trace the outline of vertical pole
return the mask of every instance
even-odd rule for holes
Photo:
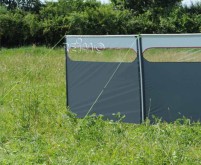
[[[144,85],[143,72],[143,68],[142,53],[142,41],[141,36],[138,36],[137,39],[138,57],[139,61],[139,68],[140,84],[140,92],[141,108],[141,122],[144,122],[145,120],[145,114],[144,99]]]
[[[66,107],[70,106],[69,105],[68,100],[68,64],[67,66],[68,60],[68,53],[67,48],[68,50],[67,43],[67,38],[65,35],[65,47],[64,45],[65,49],[65,63],[66,77]]]

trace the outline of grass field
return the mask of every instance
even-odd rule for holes
[[[110,49],[95,51],[97,50],[79,49],[71,49],[69,55],[71,59],[71,60],[78,61],[88,61],[109,62],[132,62],[137,59],[137,55],[135,51],[131,49]],[[143,55],[146,60],[150,62],[201,62],[201,49],[199,48],[153,48],[145,51]]]
[[[108,49],[102,50],[96,51],[98,50],[84,49],[70,49],[69,54],[70,59],[74,61],[86,61],[103,62],[132,62],[136,59],[137,55],[135,51],[132,49]]]
[[[201,62],[201,49],[199,48],[152,48],[154,49],[149,49],[144,52],[144,55],[145,59],[151,62]]]
[[[43,47],[27,47],[15,49],[1,49],[0,52],[0,164],[61,164],[161,164],[201,164],[201,127],[200,123],[192,123],[187,119],[183,119],[169,124],[158,121],[152,126],[148,121],[140,125],[120,123],[122,122],[103,121],[100,117],[88,117],[85,119],[78,119],[65,108],[65,61],[63,48],[58,48],[52,51]],[[113,57],[104,57],[102,58],[107,58],[115,60]]]

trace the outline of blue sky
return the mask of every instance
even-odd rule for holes
[[[104,3],[108,3],[110,1],[108,0],[99,0]]]
[[[183,4],[190,5],[191,3],[192,1],[192,3],[201,2],[201,0],[183,0]],[[107,3],[111,0],[98,0],[104,3]],[[41,0],[44,1],[58,1],[56,0]]]
[[[201,0],[183,0],[183,4],[185,4],[190,5],[191,3],[192,1],[192,3],[201,2]]]
[[[192,1],[194,3],[197,2],[201,2],[201,0],[183,0],[183,4],[185,4],[190,5]],[[108,0],[99,0],[104,3],[108,3],[110,1]]]

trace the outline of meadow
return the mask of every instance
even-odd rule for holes
[[[0,164],[23,164],[120,164],[201,164],[201,123],[193,123],[189,120],[185,118],[179,119],[173,123],[162,122],[158,118],[153,125],[148,120],[140,125],[123,123],[123,122],[104,121],[101,116],[97,117],[91,116],[84,119],[77,119],[75,114],[71,113],[69,109],[66,109],[65,68],[64,48],[57,48],[53,50],[43,47],[21,47],[23,48],[7,49],[2,48],[0,51]],[[99,61],[107,58],[112,61],[119,61],[119,56],[111,56],[111,53],[105,52],[101,58],[98,54]],[[158,59],[154,53],[156,50],[151,50],[152,59]],[[129,57],[125,59],[130,61],[134,57]],[[84,57],[77,56],[77,61]],[[186,52],[187,56],[189,51],[183,50],[181,51]]]

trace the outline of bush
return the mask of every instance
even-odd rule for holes
[[[37,11],[17,9],[9,10],[2,4],[0,7],[0,46],[9,47],[34,44],[41,45],[53,45],[62,38],[65,34],[78,35],[94,35],[117,34],[161,33],[193,33],[200,32],[201,28],[201,19],[200,4],[195,4],[190,7],[181,6],[177,3],[168,7],[155,4],[148,7],[146,11],[140,12],[130,8],[127,9],[122,3],[102,4],[94,0],[76,0],[72,1],[66,0],[60,0],[57,2],[47,2],[39,7]]]

